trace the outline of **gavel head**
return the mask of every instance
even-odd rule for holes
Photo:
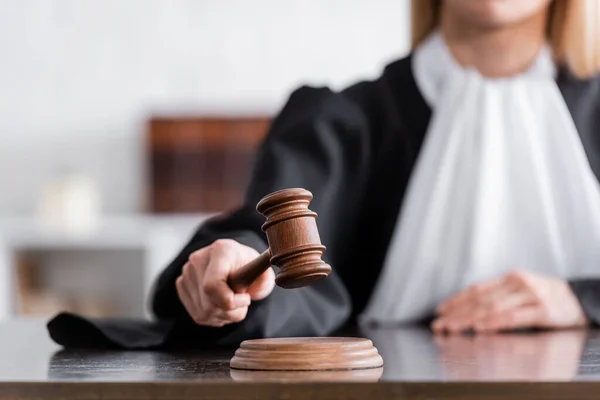
[[[255,209],[267,219],[261,228],[266,234],[271,256],[271,264],[281,269],[276,277],[276,284],[284,288],[295,288],[308,285],[327,277],[331,271],[331,267],[320,259],[326,248],[321,243],[316,223],[317,214],[307,208],[313,197],[310,191],[303,189],[285,189],[265,196],[258,204]]]

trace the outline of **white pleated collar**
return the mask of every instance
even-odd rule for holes
[[[557,69],[553,60],[551,49],[548,45],[544,46],[536,59],[527,70],[519,74],[505,78],[488,78],[481,76],[478,71],[473,68],[466,68],[462,66],[455,60],[445,42],[441,32],[435,31],[419,46],[415,50],[413,56],[413,71],[417,85],[429,106],[434,107],[440,98],[446,84],[453,76],[463,74],[472,74],[491,83],[496,82],[500,83],[524,78],[531,79],[556,79]]]

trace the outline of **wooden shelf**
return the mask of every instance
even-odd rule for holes
[[[219,118],[215,117],[158,117],[150,119],[148,128],[149,188],[148,211],[156,213],[191,212],[217,212],[229,210],[241,204],[250,175],[256,151],[268,130],[270,119],[266,117]]]

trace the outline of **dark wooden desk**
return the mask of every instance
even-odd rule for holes
[[[363,399],[395,398],[418,399],[497,399],[505,398],[534,399],[576,398],[600,399],[600,332],[583,331],[471,337],[467,336],[434,338],[428,331],[416,328],[362,331],[362,335],[372,339],[384,358],[385,366],[379,379],[371,374],[341,377],[329,374],[322,382],[323,375],[232,374],[227,364],[233,351],[216,351],[209,353],[112,352],[100,351],[65,351],[53,344],[47,336],[43,320],[21,320],[0,324],[0,399],[208,399],[297,399],[340,398]]]

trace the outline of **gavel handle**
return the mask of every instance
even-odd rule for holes
[[[271,266],[270,262],[271,256],[269,249],[268,249],[256,258],[231,274],[228,279],[228,284],[234,292],[242,292],[248,288],[255,280]]]

